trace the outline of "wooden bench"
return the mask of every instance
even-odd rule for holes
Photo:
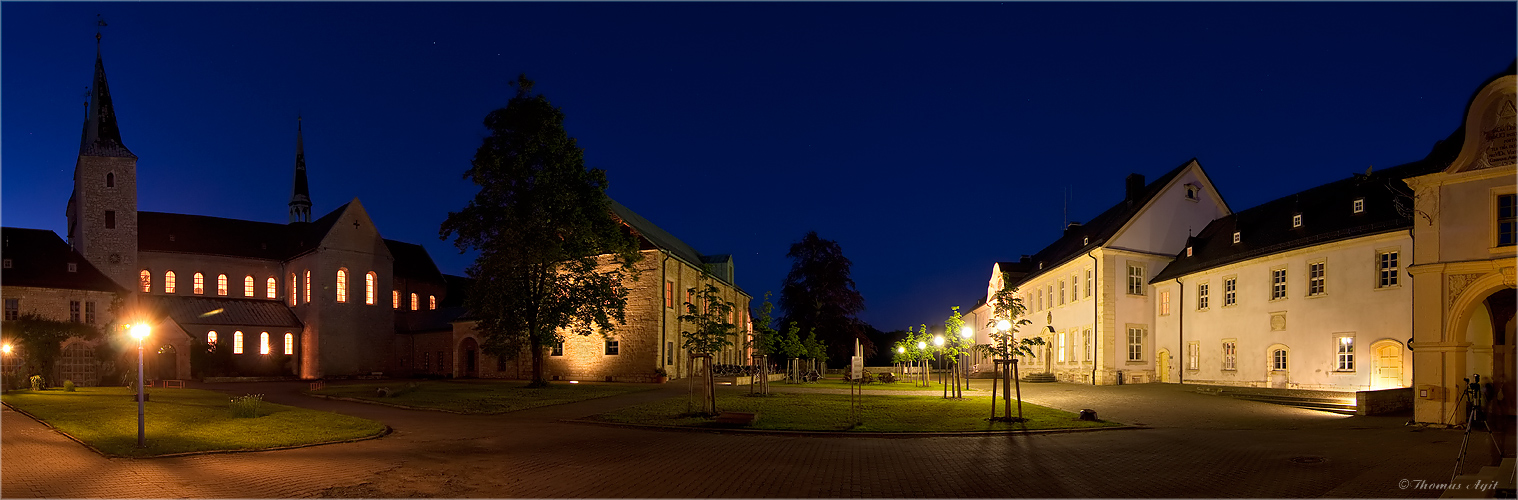
[[[163,388],[184,388],[184,380],[163,380]]]
[[[725,425],[746,426],[751,425],[757,418],[757,413],[735,412],[721,412],[715,419],[716,423]]]

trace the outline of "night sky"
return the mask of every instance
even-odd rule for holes
[[[124,142],[139,158],[139,209],[285,223],[291,189],[297,113],[303,115],[314,219],[359,197],[385,237],[423,244],[444,273],[463,274],[473,257],[438,239],[438,225],[476,192],[461,176],[486,132],[480,121],[513,95],[506,82],[522,72],[562,111],[590,166],[608,171],[610,195],[705,254],[734,253],[738,284],[756,298],[778,288],[790,264],[784,253],[810,229],[841,244],[868,308],[861,317],[884,331],[942,321],[951,305],[971,306],[984,291],[993,263],[1033,253],[1058,237],[1064,220],[1085,221],[1122,199],[1123,177],[1134,172],[1153,178],[1196,156],[1234,211],[1363,171],[1417,160],[1456,127],[1477,84],[1515,60],[1515,3],[1054,3],[614,3],[340,3],[6,3],[0,6],[0,197],[4,226],[51,229],[62,235],[95,51],[96,13],[108,22],[101,47]]]

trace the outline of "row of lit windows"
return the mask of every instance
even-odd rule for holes
[[[312,278],[309,270],[304,272],[304,292],[298,290],[297,274],[292,273],[289,278],[290,290],[288,295],[291,306],[298,304],[297,297],[306,303],[311,301]],[[336,300],[340,303],[348,303],[348,269],[342,268],[336,272]],[[374,306],[376,299],[377,274],[371,271],[364,275],[364,304]],[[163,292],[168,294],[176,293],[176,274],[172,271],[165,271]],[[140,290],[145,293],[150,292],[152,285],[152,273],[145,269],[140,272]],[[277,280],[271,276],[265,282],[265,297],[271,299],[277,298]],[[244,278],[243,297],[255,297],[255,278],[249,275]],[[193,294],[204,294],[204,274],[197,272],[193,276]],[[217,295],[228,296],[228,277],[224,274],[217,276]],[[419,298],[417,294],[411,293],[411,310],[419,310]],[[399,291],[392,291],[393,308],[400,309]],[[436,296],[428,295],[428,309],[436,309]]]
[[[244,354],[244,335],[242,331],[234,331],[232,343],[233,354]],[[266,355],[271,353],[270,338],[269,332],[260,332],[259,353]],[[294,338],[293,333],[286,332],[284,336],[283,354],[288,355],[294,355]],[[214,348],[218,340],[218,335],[216,331],[208,331],[206,336],[207,344]]]
[[[1398,286],[1399,252],[1395,250],[1378,252],[1376,256],[1376,278],[1374,282],[1374,288],[1388,288]],[[1308,278],[1307,297],[1326,295],[1326,259],[1308,263]],[[1271,269],[1271,301],[1287,298],[1287,267]],[[1237,305],[1237,277],[1226,277],[1223,281],[1223,307]],[[1210,305],[1210,284],[1205,282],[1196,285],[1197,310],[1207,310]],[[1170,291],[1160,291],[1159,304],[1159,315],[1168,315],[1171,311]]]
[[[1341,372],[1350,372],[1355,371],[1354,335],[1340,335],[1335,338],[1334,347],[1335,354],[1334,361],[1334,371]],[[1289,367],[1289,348],[1278,345],[1270,348],[1268,361],[1272,371],[1286,371]],[[1221,369],[1225,371],[1232,371],[1237,370],[1237,341],[1230,339],[1222,342],[1222,358]],[[1187,370],[1199,370],[1201,365],[1200,354],[1201,350],[1200,342],[1191,342],[1187,345],[1186,362]]]

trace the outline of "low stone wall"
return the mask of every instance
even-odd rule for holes
[[[1357,410],[1356,415],[1376,415],[1412,410],[1414,396],[1412,387],[1392,389],[1363,391],[1356,392]]]
[[[714,379],[716,383],[728,382],[735,386],[740,385],[749,385],[752,381],[753,377],[749,376],[737,376],[735,377],[720,378]],[[772,373],[768,375],[769,381],[779,381],[785,379],[785,373]]]

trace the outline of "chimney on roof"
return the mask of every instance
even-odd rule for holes
[[[1067,234],[1074,230],[1079,229],[1083,225],[1079,222],[1075,222],[1073,221],[1068,223],[1065,229],[1065,234]]]
[[[1026,254],[1020,256],[1020,262],[1031,262],[1031,256]]]
[[[1144,188],[1145,184],[1145,180],[1143,174],[1133,173],[1126,177],[1125,184],[1126,201],[1132,202],[1137,200]]]

